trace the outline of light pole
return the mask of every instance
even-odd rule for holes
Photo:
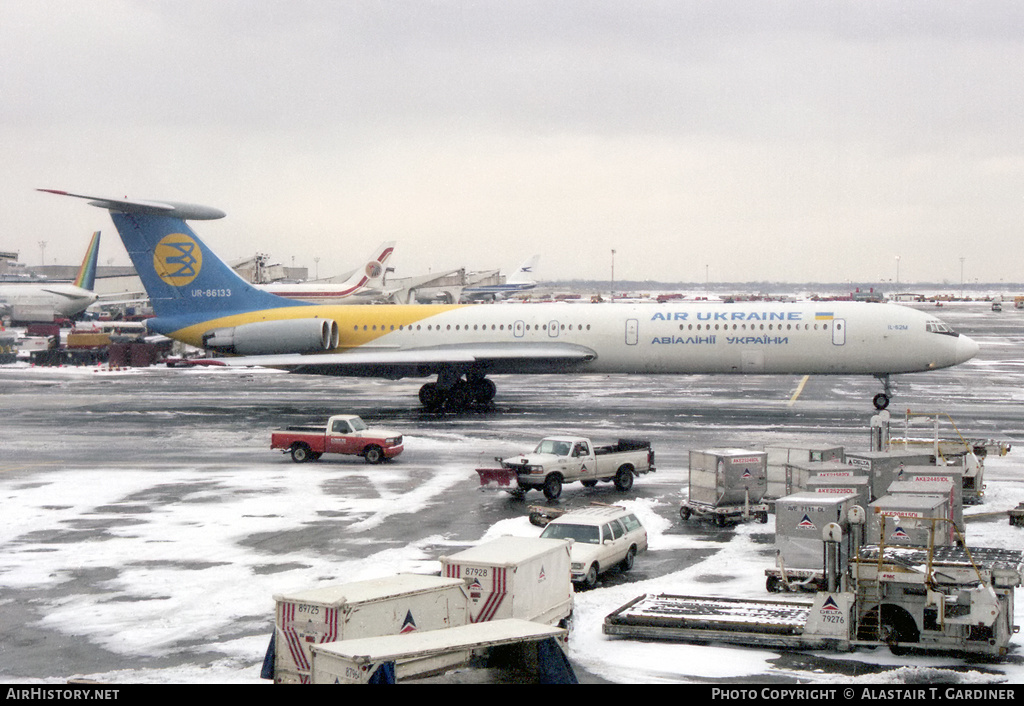
[[[900,277],[899,272],[900,258],[899,254],[895,256],[896,264],[896,286],[897,290],[899,289]]]
[[[961,274],[961,285],[960,298],[962,301],[964,294],[963,295],[964,282],[964,262],[965,258],[960,256]]]
[[[614,282],[615,280],[614,269],[616,250],[612,248],[611,253],[611,294],[610,292],[611,301],[614,302]]]

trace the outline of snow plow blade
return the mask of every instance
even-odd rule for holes
[[[514,469],[498,468],[491,468],[489,469],[476,469],[479,476],[481,489],[512,490],[518,489],[517,473]]]

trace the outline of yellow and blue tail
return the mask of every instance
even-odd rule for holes
[[[147,324],[152,331],[166,333],[214,319],[253,311],[303,305],[258,289],[247,282],[203,243],[185,221],[223,218],[224,212],[212,208],[174,202],[140,201],[93,197],[59,191],[43,190],[48,192],[88,199],[91,205],[107,209],[148,295],[156,317]]]

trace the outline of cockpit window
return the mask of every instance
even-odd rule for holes
[[[934,320],[926,322],[926,329],[928,332],[940,334],[944,335],[957,336],[957,332],[952,329],[948,324],[938,320]]]

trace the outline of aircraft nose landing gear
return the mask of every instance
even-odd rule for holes
[[[895,390],[895,386],[888,373],[874,376],[881,381],[883,385],[883,392],[876,394],[873,398],[873,403],[876,410],[885,410],[889,405],[893,394]]]

